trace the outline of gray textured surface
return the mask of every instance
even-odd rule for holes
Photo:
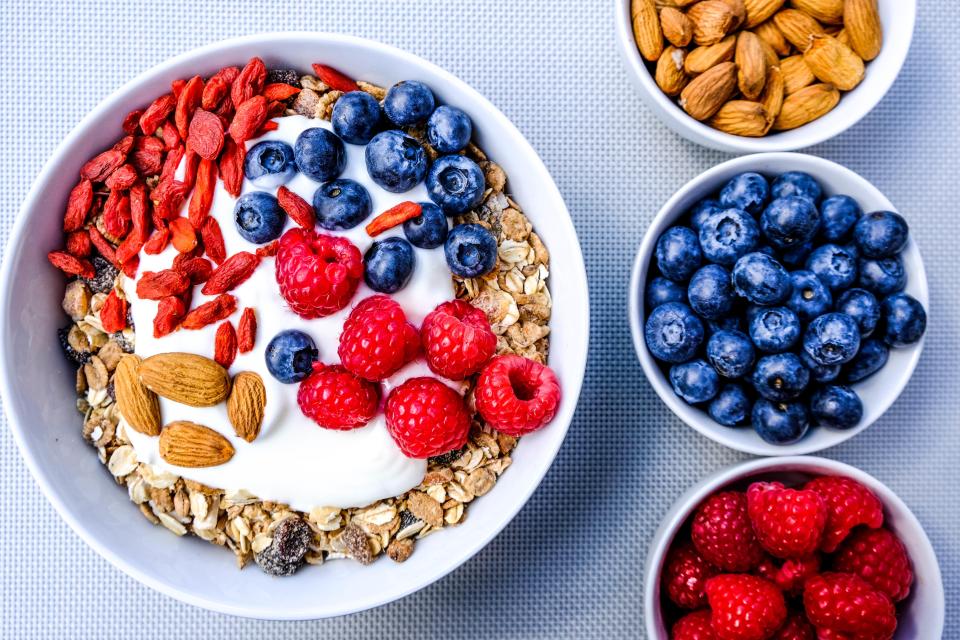
[[[585,250],[593,299],[592,355],[577,417],[559,457],[539,491],[512,524],[480,554],[448,578],[400,602],[344,619],[302,623],[251,622],[201,611],[152,592],[116,570],[88,549],[57,516],[27,472],[7,428],[0,429],[0,636],[15,637],[164,638],[186,636],[247,638],[368,637],[635,637],[642,634],[641,573],[647,542],[669,505],[690,483],[739,456],[702,438],[673,418],[644,380],[633,353],[624,310],[630,263],[647,222],[676,187],[726,157],[685,142],[666,130],[638,101],[625,76],[614,43],[612,2],[602,1],[270,1],[55,2],[3,0],[1,49],[4,73],[0,102],[0,230],[4,243],[15,212],[47,155],[89,108],[131,76],[174,54],[217,39],[267,30],[298,29],[336,30],[379,39],[420,54],[459,75],[501,107],[540,152],[566,198]],[[932,326],[916,377],[885,418],[863,435],[825,454],[873,472],[900,494],[924,524],[939,554],[948,593],[948,638],[960,637],[960,518],[955,490],[960,481],[957,351],[960,346],[956,244],[960,119],[954,102],[960,85],[960,21],[939,2],[922,0],[914,45],[901,77],[884,102],[860,126],[810,151],[847,165],[877,184],[908,217],[925,256],[931,288]]]

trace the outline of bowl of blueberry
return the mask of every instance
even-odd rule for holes
[[[634,264],[628,304],[634,345],[645,374],[657,393],[678,417],[705,436],[734,449],[758,455],[790,455],[818,451],[847,440],[872,424],[891,406],[906,385],[920,358],[927,321],[928,296],[926,275],[918,247],[910,235],[908,221],[876,187],[852,171],[832,162],[804,154],[768,153],[734,159],[709,170],[684,186],[662,208],[645,234]]]

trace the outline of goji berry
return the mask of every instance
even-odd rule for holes
[[[113,149],[120,152],[125,158],[128,155],[132,148],[135,140],[135,136],[131,135],[127,135],[122,138],[114,145]]]
[[[129,192],[130,204],[130,217],[134,230],[140,233],[142,239],[145,241],[150,233],[150,205],[145,185],[140,182],[131,188]]]
[[[201,158],[188,144],[185,154],[183,163],[184,167],[183,176],[183,181],[188,190],[193,188],[196,178],[197,172]]]
[[[174,96],[179,96],[181,93],[187,82],[186,80],[182,79],[176,79],[171,82],[171,90]]]
[[[185,153],[185,148],[181,144],[168,152],[164,161],[160,175],[160,183],[167,181],[173,180],[176,171]]]
[[[103,258],[107,260],[116,267],[120,266],[116,258],[114,247],[110,243],[100,232],[95,226],[91,226],[88,231],[91,240],[94,246]]]
[[[71,191],[68,197],[66,211],[64,216],[63,229],[66,233],[77,230],[83,227],[88,213],[92,205],[93,199],[93,192],[92,183],[89,179],[83,178]]]
[[[257,328],[257,322],[255,313],[252,308],[248,307],[243,310],[237,329],[237,337],[238,349],[240,353],[246,353],[252,350],[255,344]]]
[[[219,265],[226,259],[225,245],[220,227],[215,218],[211,217],[207,217],[201,228],[201,236],[205,247],[206,253],[212,261]]]
[[[103,220],[104,228],[109,235],[113,238],[119,239],[125,236],[129,228],[130,215],[129,206],[129,199],[124,192],[116,190],[110,192],[103,207]]]
[[[155,137],[151,136],[137,136],[131,153],[130,160],[138,172],[143,176],[150,176],[160,173],[163,164],[164,154],[166,149],[162,141]]]
[[[217,164],[211,160],[202,159],[198,168],[196,183],[190,201],[188,211],[188,218],[195,229],[199,229],[208,215],[211,207],[217,179]]]
[[[174,114],[174,122],[181,138],[186,139],[188,132],[188,127],[194,112],[200,104],[204,87],[203,79],[198,75],[190,79],[179,94]]]
[[[92,250],[92,244],[88,232],[83,229],[71,232],[67,235],[66,242],[66,251],[77,258],[85,258],[89,256]]]
[[[263,89],[267,74],[267,70],[262,60],[258,56],[250,59],[232,83],[231,92],[231,98],[234,105],[239,106],[254,96],[260,93]]]
[[[221,77],[215,75],[208,80],[203,90],[201,100],[201,107],[207,110],[212,110],[218,107],[223,99],[229,91],[229,83]]]
[[[244,173],[243,165],[245,160],[246,150],[244,143],[238,143],[231,138],[227,138],[224,143],[224,149],[219,162],[219,172],[226,191],[235,197],[240,197]]]
[[[160,227],[154,231],[150,238],[145,244],[143,248],[144,252],[149,255],[156,255],[162,253],[169,243],[170,233],[166,227]]]
[[[185,254],[178,254],[173,263],[173,268],[184,275],[188,277],[193,285],[197,285],[205,283],[210,277],[213,271],[213,267],[210,261],[205,258],[192,256]]]
[[[197,246],[197,235],[193,226],[187,218],[179,217],[170,221],[169,227],[171,234],[171,243],[179,252],[184,253],[192,251]]]
[[[232,84],[240,74],[241,70],[239,66],[229,66],[220,69],[213,77],[219,77],[226,81],[228,84]]]
[[[134,255],[134,256],[122,264],[121,269],[125,276],[131,279],[135,279],[139,264],[139,255]]]
[[[280,186],[277,192],[277,200],[279,205],[294,222],[305,229],[313,230],[316,218],[314,209],[307,201],[297,194],[293,192],[285,186]]]
[[[115,170],[123,164],[127,155],[115,147],[100,153],[83,165],[81,169],[81,176],[94,182],[102,182]]]
[[[239,144],[251,138],[267,118],[267,101],[263,96],[257,95],[236,106],[238,107],[229,128],[229,135]]]
[[[215,336],[214,357],[215,361],[225,368],[229,368],[234,361],[237,355],[238,344],[236,332],[231,322],[228,319],[218,326]]]
[[[189,132],[187,140],[189,147],[204,159],[213,160],[219,155],[223,147],[224,139],[223,126],[219,117],[208,111],[198,108],[189,124]]]
[[[134,229],[120,244],[116,250],[116,255],[117,259],[122,265],[126,265],[131,259],[137,257],[139,252],[144,247],[144,237],[141,231]]]
[[[272,83],[265,86],[262,95],[268,100],[273,100],[280,101],[285,100],[299,93],[301,89],[285,83]]]
[[[186,197],[190,190],[190,186],[182,182],[171,179],[166,181],[162,179],[151,195],[155,202],[155,212],[160,219],[167,220],[173,220],[178,216]]]
[[[118,296],[116,289],[110,291],[101,308],[99,313],[101,324],[105,332],[110,334],[122,331],[126,325],[127,301]]]
[[[324,83],[333,89],[344,92],[358,91],[359,87],[355,81],[332,67],[317,63],[313,63],[312,67],[318,78]]]
[[[125,117],[122,123],[122,130],[128,134],[134,134],[139,131],[139,121],[144,111],[141,109],[136,109],[129,112]]]
[[[154,319],[154,338],[160,338],[171,333],[177,329],[186,313],[186,305],[183,300],[175,296],[168,296],[161,299],[158,304],[157,313]]]
[[[176,97],[171,93],[158,97],[144,112],[139,121],[142,132],[147,135],[153,135],[160,125],[173,111],[176,105]]]
[[[287,109],[287,105],[285,103],[278,101],[269,101],[267,104],[267,119],[284,115]],[[267,126],[265,122],[263,126]]]
[[[218,296],[214,299],[199,306],[187,313],[181,324],[182,328],[192,330],[199,329],[224,319],[230,315],[236,310],[237,304],[237,300],[234,296],[225,293]]]
[[[375,217],[370,223],[366,225],[365,229],[369,236],[374,237],[387,230],[401,224],[406,221],[421,215],[421,205],[410,201],[406,201],[398,204]]]
[[[105,180],[105,185],[112,190],[122,190],[129,189],[138,180],[138,175],[136,169],[130,164],[125,163],[112,172]]]
[[[169,120],[165,120],[160,127],[160,133],[165,149],[169,150],[174,148],[182,142],[181,137],[174,124]]]
[[[84,259],[78,258],[64,251],[54,251],[48,253],[47,257],[49,261],[53,266],[70,275],[77,275],[87,279],[95,277],[96,272],[91,263]]]
[[[279,124],[273,120],[266,120],[263,124],[255,133],[252,137],[256,138],[260,137],[267,133],[267,132],[276,130],[279,128]]]
[[[173,269],[166,269],[156,272],[146,271],[137,282],[136,288],[137,294],[141,299],[156,300],[169,296],[175,296],[184,293],[190,286],[190,281],[187,276]]]
[[[259,263],[260,257],[248,252],[240,252],[231,256],[216,268],[200,292],[205,295],[216,295],[230,291],[245,281],[252,275]]]
[[[267,244],[261,246],[256,249],[256,255],[262,258],[265,257],[272,257],[276,256],[278,250],[279,242],[277,239]]]

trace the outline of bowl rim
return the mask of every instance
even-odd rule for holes
[[[879,496],[886,512],[891,504],[903,515],[907,526],[916,535],[910,539],[910,549],[920,551],[929,561],[930,572],[924,574],[924,579],[933,586],[936,603],[937,618],[930,621],[936,633],[929,638],[941,638],[945,623],[945,594],[941,571],[935,550],[923,526],[909,507],[893,490],[874,476],[854,466],[828,458],[809,456],[788,456],[750,459],[729,465],[710,474],[698,481],[677,498],[655,532],[650,544],[645,562],[643,591],[644,615],[647,638],[661,639],[658,623],[662,623],[660,578],[663,562],[676,534],[699,504],[712,493],[749,476],[775,472],[779,470],[813,471],[823,469],[832,474],[847,476],[863,484]],[[911,560],[916,564],[912,553]]]
[[[847,430],[830,430],[836,437],[824,443],[812,443],[809,435],[794,444],[778,445],[767,443],[757,436],[750,444],[739,443],[730,437],[731,430],[715,422],[701,409],[687,405],[673,391],[646,345],[641,317],[646,278],[655,243],[659,235],[656,230],[666,219],[668,225],[685,213],[677,210],[678,205],[692,191],[708,183],[717,183],[725,172],[755,170],[766,161],[798,163],[798,170],[812,171],[807,165],[818,165],[819,170],[828,171],[860,184],[873,193],[883,208],[896,212],[895,207],[878,188],[865,178],[845,166],[818,156],[793,152],[770,152],[736,157],[710,168],[687,182],[671,196],[649,224],[635,256],[629,285],[627,311],[634,347],[646,378],[657,394],[678,418],[704,436],[729,448],[754,455],[773,456],[792,456],[814,453],[839,445],[867,429],[889,409],[906,387],[916,368],[925,344],[925,337],[915,344],[902,350],[910,356],[895,390],[885,396],[886,408],[872,421],[864,421],[855,428]],[[916,296],[924,305],[930,327],[929,291],[924,264],[912,233],[910,241],[919,256],[918,267],[910,273],[911,281],[918,289]],[[696,412],[697,419],[693,419],[691,412]]]
[[[590,298],[581,245],[569,211],[553,178],[539,154],[517,127],[497,106],[471,86],[449,71],[413,53],[369,38],[324,31],[271,31],[215,41],[166,58],[137,74],[102,99],[85,114],[49,155],[24,198],[8,237],[0,273],[0,308],[9,308],[12,291],[12,257],[27,229],[29,210],[36,208],[42,185],[49,180],[59,161],[76,143],[95,119],[114,108],[132,91],[169,72],[171,68],[185,62],[201,60],[222,50],[238,47],[258,47],[266,51],[282,42],[310,40],[329,46],[345,45],[378,49],[409,64],[411,68],[425,69],[441,78],[444,84],[455,89],[465,102],[482,106],[486,116],[494,121],[496,130],[504,133],[529,151],[534,169],[548,178],[541,187],[553,192],[562,207],[553,222],[564,228],[564,234],[572,238],[573,254],[565,256],[574,271],[572,285],[582,289],[585,302]],[[478,538],[470,545],[461,549],[454,561],[431,572],[422,574],[401,589],[332,611],[308,608],[286,611],[265,608],[255,603],[240,607],[173,586],[134,566],[90,532],[81,519],[75,518],[55,490],[47,472],[26,445],[21,429],[29,422],[15,402],[3,402],[10,428],[22,458],[41,490],[60,516],[89,547],[119,570],[152,589],[186,604],[244,618],[298,620],[336,617],[374,608],[403,598],[438,581],[465,563],[485,547],[512,521],[539,487],[555,460],[573,420],[582,387],[589,344],[589,303],[577,310],[577,323],[586,329],[581,340],[564,346],[581,366],[571,367],[570,381],[565,381],[564,400],[552,427],[558,431],[527,486],[513,498],[487,536]],[[0,391],[5,399],[15,397],[11,367],[0,367]],[[12,339],[6,313],[0,313],[0,340],[4,340],[3,357],[10,351],[4,345]]]

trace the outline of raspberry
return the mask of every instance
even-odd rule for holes
[[[820,570],[821,563],[819,555],[813,555],[806,558],[786,560],[776,573],[773,581],[782,590],[793,595],[798,595],[802,593],[807,580],[817,575]]]
[[[673,548],[668,556],[666,565],[663,571],[663,586],[669,598],[678,606],[688,609],[695,609],[706,606],[706,595],[704,591],[705,581],[720,572],[711,565],[687,542]]]
[[[782,627],[776,631],[770,640],[816,640],[816,632],[814,628],[807,620],[802,612],[791,612],[788,617],[787,620]]]
[[[428,377],[419,377],[407,380],[391,392],[385,405],[386,423],[388,431],[402,452],[410,458],[426,458],[461,448],[466,442],[471,420],[462,397],[452,389],[436,379]]]
[[[827,572],[808,580],[804,592],[803,601],[807,617],[816,627],[860,637],[875,638],[890,638],[896,629],[897,621],[894,605],[884,593],[856,575],[847,573],[831,573]]]
[[[777,587],[768,581],[755,576],[744,574],[725,574],[709,579],[706,584],[706,593],[712,613],[710,621],[719,640],[767,640],[784,623],[787,613],[783,595]]]
[[[317,363],[309,376],[301,382],[297,396],[297,400],[302,412],[322,427],[337,430],[350,430],[364,425],[375,415],[379,402],[379,390],[377,385],[357,377],[341,366],[327,366]]]
[[[855,526],[864,525],[874,529],[881,527],[883,523],[883,512],[881,502],[870,490],[855,480],[845,477],[823,476],[814,479],[807,483],[804,488],[815,491],[823,497],[828,509],[827,521],[821,548],[825,552],[830,553],[834,551]]]
[[[710,622],[711,615],[709,610],[704,609],[696,612],[690,613],[680,619],[673,625],[671,633],[671,640],[717,640],[717,636],[714,632]]]
[[[764,553],[757,540],[747,515],[747,501],[745,493],[730,491],[715,494],[703,502],[696,511],[692,525],[691,536],[695,548],[707,561],[725,571],[739,572],[748,571],[758,565],[763,558]]]
[[[477,372],[496,352],[497,339],[491,329],[485,313],[465,301],[455,300],[440,305],[425,317],[421,327],[421,340],[427,362],[431,370],[438,375],[454,380],[461,380]]]
[[[361,301],[351,312],[344,324],[339,343],[338,354],[344,367],[352,373],[366,380],[379,381],[389,377],[418,355],[419,349],[419,335],[415,327],[409,324],[400,305],[386,295],[375,295]]]
[[[309,319],[326,316],[346,307],[355,293],[363,273],[362,255],[349,240],[293,227],[280,238],[276,259],[276,277],[281,294],[293,311],[302,317]]]
[[[515,355],[496,356],[485,366],[478,379],[475,390],[475,398],[477,410],[489,425],[504,434],[517,437],[541,428],[553,418],[557,410],[561,397],[559,382],[551,369],[537,362]]]
[[[896,535],[885,529],[858,529],[838,548],[833,565],[835,570],[858,575],[876,588],[883,592],[895,602],[901,601],[909,594],[913,579],[910,561],[904,546]]]
[[[827,518],[827,508],[823,499],[816,491],[787,489],[779,482],[755,482],[747,489],[747,503],[748,513],[759,542],[766,551],[779,558],[800,558],[813,554],[819,547]]]

